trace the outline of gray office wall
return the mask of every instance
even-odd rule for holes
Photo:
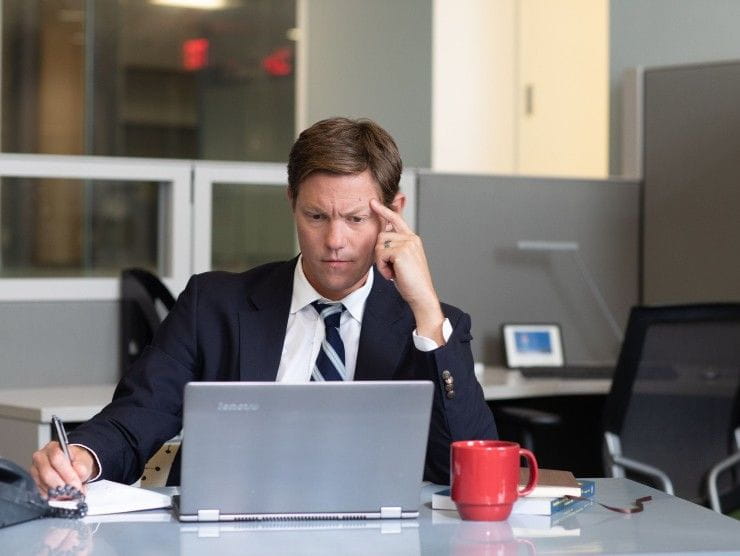
[[[567,363],[611,363],[616,359],[620,343],[579,272],[572,252],[538,252],[517,250],[517,240],[575,241],[579,243],[581,256],[623,331],[630,307],[636,303],[638,294],[639,186],[637,182],[489,176],[422,174],[419,179],[417,229],[424,242],[436,287],[441,298],[470,312],[473,322],[473,349],[476,360],[500,366],[504,361],[500,337],[500,324],[553,322],[561,324]]]
[[[307,100],[307,125],[329,116],[369,117],[376,120],[391,133],[397,142],[405,163],[409,167],[428,167],[431,163],[431,65],[432,3],[427,0],[320,0],[305,2],[308,21]]]
[[[119,306],[117,301],[77,301],[73,302],[0,302],[0,352],[2,356],[0,363],[0,388],[16,388],[69,385],[114,383],[118,377],[118,328]]]
[[[646,303],[681,303],[711,301],[740,301],[740,111],[737,106],[740,95],[740,62],[648,69],[644,75],[644,213],[643,298]]]
[[[609,134],[610,154],[610,175],[621,175],[621,78],[626,69],[639,66],[655,66],[736,59],[740,50],[740,3],[736,0],[611,0],[610,5],[610,68],[609,72],[610,88],[610,130]]]

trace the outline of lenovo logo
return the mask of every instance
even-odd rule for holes
[[[234,411],[238,412],[245,411],[256,411],[260,408],[259,404],[255,403],[232,403],[218,402],[217,411]]]

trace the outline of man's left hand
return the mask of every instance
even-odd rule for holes
[[[421,239],[408,226],[400,214],[386,207],[374,199],[370,201],[371,208],[380,218],[384,230],[378,236],[375,248],[375,261],[379,272],[387,279],[394,281],[400,294],[409,305],[415,317],[418,334],[434,340],[439,345],[443,345],[442,326],[444,318],[432,280]]]

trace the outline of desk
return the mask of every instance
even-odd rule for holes
[[[586,379],[524,378],[518,370],[496,367],[486,367],[479,381],[483,388],[485,400],[508,400],[522,398],[545,397],[557,396],[607,394],[611,385],[611,379]]]
[[[521,527],[522,522],[461,522],[455,512],[432,512],[429,501],[438,484],[422,487],[420,517],[416,520],[371,521],[269,522],[261,524],[179,524],[168,511],[145,512],[138,522],[95,521],[94,517],[82,522],[55,519],[37,520],[0,530],[0,546],[6,554],[88,554],[94,556],[117,554],[199,555],[204,554],[396,554],[406,556],[421,554],[545,554],[613,553],[628,554],[704,552],[719,551],[740,555],[740,522],[626,479],[597,479],[596,499],[612,504],[627,505],[637,497],[653,495],[643,513],[626,516],[592,505],[558,523],[559,531],[546,527]],[[47,544],[52,550],[42,552]]]
[[[103,385],[73,386],[0,390],[0,456],[11,460],[24,467],[30,466],[32,453],[51,440],[51,415],[57,415],[67,423],[84,422],[100,411],[112,398],[115,384]]]
[[[55,414],[68,423],[84,422],[101,410],[112,398],[115,384],[0,390],[0,455],[24,466],[30,465],[31,454],[51,439],[51,416]],[[611,380],[603,379],[576,380],[540,379],[526,379],[516,370],[493,367],[486,367],[480,379],[486,400],[503,400],[570,395],[606,394],[609,389]]]

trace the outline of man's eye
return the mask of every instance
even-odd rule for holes
[[[350,218],[349,216],[349,221],[352,223],[358,224],[363,222],[365,219],[365,217],[361,216],[351,216]]]
[[[319,214],[309,214],[309,218],[312,220],[317,221],[319,221],[323,219],[323,215]]]

